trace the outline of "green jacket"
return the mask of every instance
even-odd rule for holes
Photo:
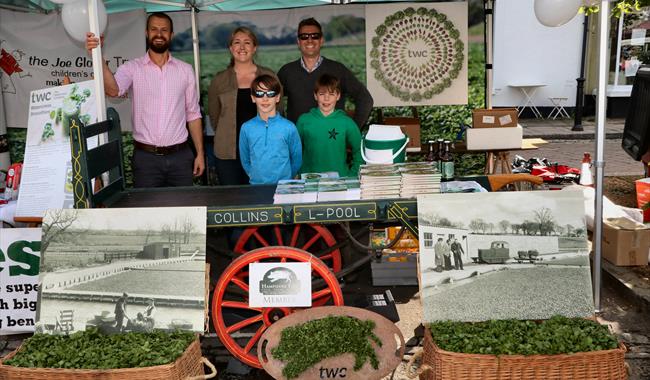
[[[360,148],[361,135],[358,126],[343,110],[337,110],[325,117],[318,108],[312,108],[309,112],[300,116],[296,125],[302,142],[303,152],[303,161],[300,173],[336,171],[341,177],[358,175],[359,167],[363,162],[361,157]],[[347,159],[347,147],[351,148],[352,154],[352,163],[348,166]]]

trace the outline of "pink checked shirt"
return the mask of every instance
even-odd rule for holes
[[[188,132],[185,123],[201,118],[193,71],[192,66],[170,56],[169,61],[161,68],[151,61],[149,55],[131,60],[120,66],[115,74],[115,79],[119,88],[119,97],[130,90],[132,103],[133,138],[139,142],[156,146],[168,146],[178,144],[187,140]]]

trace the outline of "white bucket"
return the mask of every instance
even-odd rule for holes
[[[361,141],[361,151],[362,157],[367,164],[389,164],[403,162],[405,161],[405,151],[409,141],[409,137],[404,134],[399,126],[385,125],[378,125],[374,124],[369,126],[369,130]]]

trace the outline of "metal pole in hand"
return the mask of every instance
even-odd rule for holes
[[[93,69],[95,93],[95,99],[97,114],[97,122],[106,120],[106,105],[104,89],[103,70],[101,43],[98,47],[92,50]],[[100,37],[98,10],[98,0],[87,0],[88,2],[89,20],[90,32],[94,33],[96,37]]]

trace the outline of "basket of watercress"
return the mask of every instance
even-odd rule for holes
[[[190,332],[177,332],[169,333],[158,331],[147,333],[132,332],[121,334],[107,335],[100,333],[96,328],[67,335],[36,334],[24,342],[19,348],[0,360],[0,380],[96,380],[100,379],[121,380],[171,380],[204,379],[203,363],[208,362],[202,356],[198,337]]]
[[[556,316],[544,321],[497,320],[475,323],[451,322],[439,322],[428,325],[425,334],[420,380],[507,379],[534,379],[615,380],[627,378],[624,359],[625,349],[609,331],[607,327],[587,319]]]

